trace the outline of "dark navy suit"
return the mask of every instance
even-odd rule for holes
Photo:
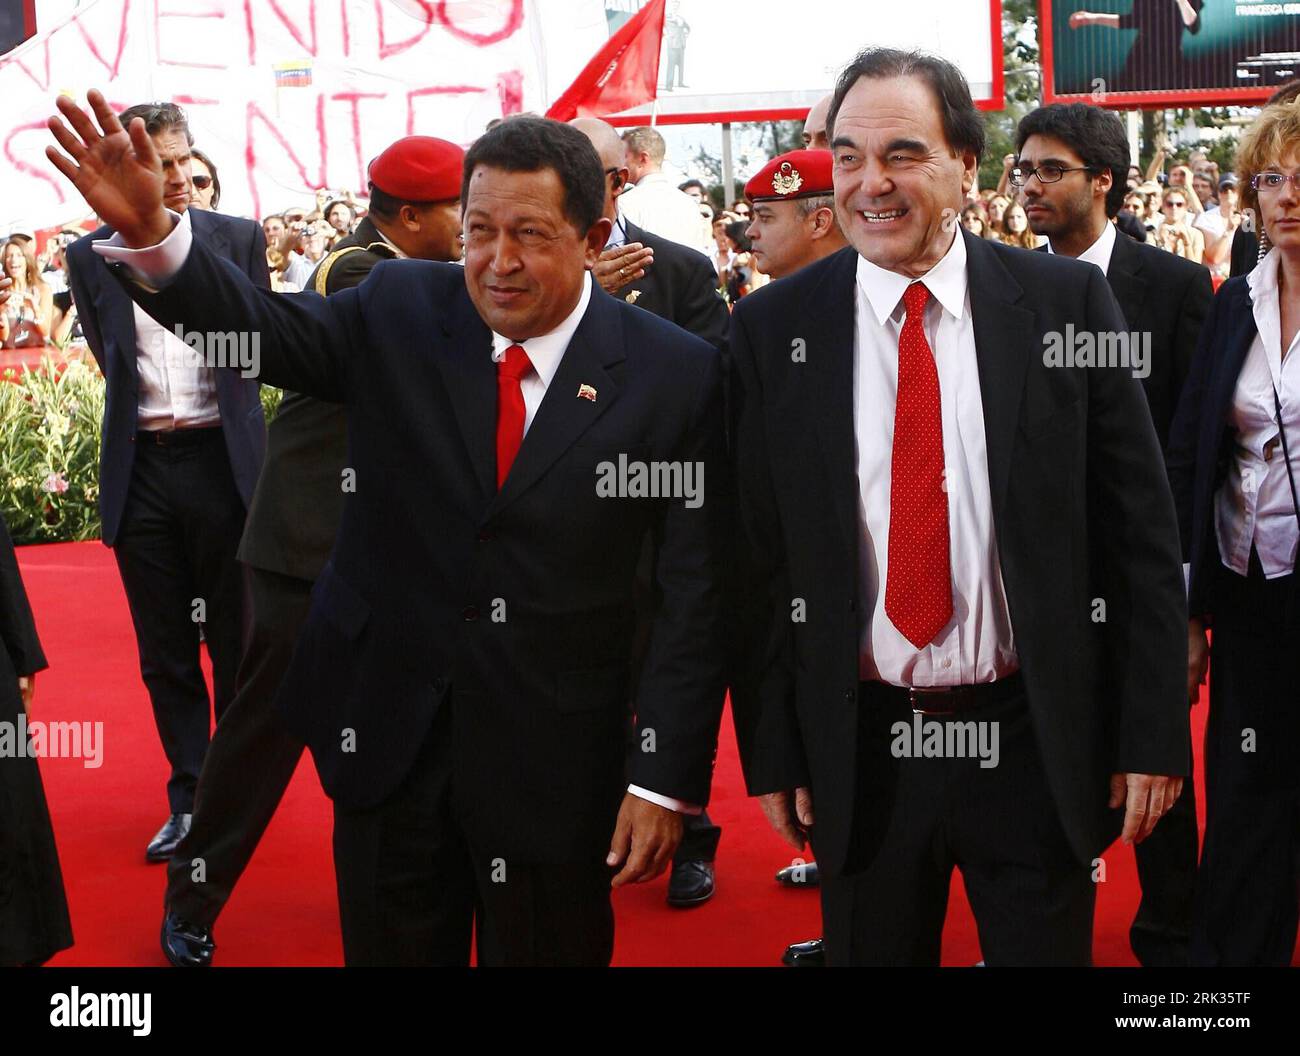
[[[138,427],[139,401],[138,341],[132,302],[92,244],[113,234],[106,227],[75,242],[68,250],[70,284],[86,338],[107,382],[100,469],[100,504],[104,542],[114,549],[135,626],[143,678],[148,688],[162,744],[171,767],[167,796],[171,814],[192,814],[196,784],[206,752],[212,712],[219,718],[234,695],[242,622],[242,574],[235,556],[245,517],[264,457],[266,428],[257,379],[217,370],[215,381],[221,428],[144,432]],[[254,222],[196,209],[189,211],[195,237],[261,287],[270,289],[263,233]],[[211,702],[200,666],[199,621],[214,665]],[[231,320],[213,320],[212,330],[224,332],[241,328]]]
[[[348,963],[464,962],[474,900],[478,899],[479,963],[606,963],[613,948],[608,869],[603,862],[626,781],[689,803],[706,804],[724,688],[719,572],[728,516],[720,354],[685,331],[596,289],[499,492],[495,476],[496,375],[490,331],[468,297],[463,268],[422,261],[382,261],[359,287],[330,295],[267,295],[197,241],[180,273],[158,294],[124,283],[158,321],[204,331],[229,318],[262,332],[263,381],[346,406],[355,492],[346,494],[337,543],[315,586],[312,610],[280,694],[281,711],[309,745],[336,810],[335,852]],[[598,469],[625,460],[703,464],[704,502],[692,508],[684,497],[600,497]],[[626,772],[627,703],[635,615],[632,590],[643,536],[653,535],[659,603],[636,688],[637,749]]]

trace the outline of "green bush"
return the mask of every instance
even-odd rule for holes
[[[16,544],[83,540],[99,538],[98,483],[100,440],[105,397],[104,380],[91,365],[73,361],[59,374],[48,357],[39,370],[5,371],[6,377],[0,380],[0,505]]]
[[[104,379],[91,364],[73,361],[60,374],[48,357],[37,371],[8,369],[0,383],[0,507],[16,544],[99,539],[101,528],[98,503],[100,445],[105,398]],[[264,385],[260,397],[269,422],[280,404],[281,391]]]

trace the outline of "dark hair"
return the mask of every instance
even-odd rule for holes
[[[734,221],[727,224],[724,229],[726,234],[736,246],[738,252],[745,253],[750,252],[752,247],[746,232],[749,225],[746,221]]]
[[[214,211],[218,206],[221,194],[221,187],[216,166],[206,154],[200,150],[192,148],[191,153],[193,158],[205,165],[211,175],[213,194],[211,202],[211,207]]]
[[[579,234],[584,235],[604,213],[606,180],[603,166],[591,142],[584,133],[565,123],[543,118],[517,117],[502,123],[484,134],[471,146],[464,159],[461,193],[462,211],[467,208],[471,175],[481,165],[512,172],[538,172],[549,168],[556,173],[564,189],[563,212]]]
[[[1266,107],[1281,103],[1287,103],[1293,101],[1300,93],[1300,79],[1294,79],[1281,86],[1262,105]]]
[[[1112,183],[1105,200],[1106,217],[1112,218],[1119,212],[1128,189],[1126,184],[1131,158],[1128,140],[1121,119],[1113,112],[1082,103],[1054,103],[1034,110],[1024,116],[1018,125],[1016,137],[1016,152],[1018,156],[1028,138],[1034,135],[1050,136],[1063,142],[1080,156],[1084,164],[1094,171],[1103,169],[1111,171]]]
[[[119,119],[124,128],[129,128],[130,123],[138,116],[144,120],[147,134],[151,136],[174,130],[183,132],[188,146],[192,147],[194,141],[189,129],[186,114],[179,105],[169,102],[155,102],[134,105],[121,113]]]
[[[828,136],[832,136],[839,110],[847,94],[860,78],[883,79],[914,76],[922,78],[932,90],[939,105],[944,134],[950,149],[959,154],[972,153],[979,162],[985,148],[985,128],[983,118],[974,104],[965,78],[956,66],[944,59],[921,52],[878,47],[862,50],[843,71],[838,79],[827,115],[826,128]]]
[[[686,192],[688,188],[695,187],[699,188],[702,193],[707,193],[707,190],[702,182],[697,179],[689,179],[678,186],[678,191]]]

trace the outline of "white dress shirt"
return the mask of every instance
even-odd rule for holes
[[[1114,224],[1108,221],[1104,225],[1101,235],[1077,258],[1092,263],[1101,269],[1104,275],[1108,273],[1110,263],[1116,238],[1116,228]],[[1055,254],[1050,239],[1047,243],[1047,252]]]
[[[550,383],[553,379],[569,343],[587,308],[592,294],[591,273],[584,274],[583,291],[573,311],[552,332],[521,342],[533,367],[520,381],[525,404],[525,435],[530,427]],[[140,280],[155,288],[163,286],[180,271],[191,248],[193,237],[187,217],[173,215],[175,222],[172,232],[158,245],[140,250],[116,249],[98,242],[92,247],[104,255],[124,260]],[[640,798],[680,813],[699,814],[703,808],[631,784],[627,790]],[[494,332],[492,358],[499,363],[513,340]]]
[[[215,368],[203,365],[200,355],[171,331],[163,328],[134,303],[132,307],[136,331],[138,387],[137,426],[145,432],[221,425],[217,397]],[[133,250],[125,246],[119,234],[115,233],[109,239],[93,243],[94,250],[105,257],[134,265],[147,250]],[[189,211],[179,215],[179,225],[191,233]]]
[[[645,175],[633,188],[619,196],[618,201],[622,216],[644,230],[697,250],[701,249],[703,227],[700,206],[695,199],[676,188],[661,171]]]
[[[1300,487],[1300,353],[1295,352],[1300,336],[1293,339],[1284,360],[1281,353],[1281,322],[1278,289],[1279,251],[1274,247],[1250,273],[1247,280],[1257,332],[1240,370],[1229,414],[1236,442],[1227,477],[1216,495],[1216,532],[1222,564],[1238,574],[1246,577],[1252,542],[1256,549],[1266,578],[1276,578],[1293,572],[1300,535],[1277,422],[1274,391],[1279,394],[1295,480]]]
[[[922,279],[932,295],[924,317],[924,331],[935,358],[940,390],[954,616],[930,644],[918,649],[896,629],[885,612],[893,439],[898,377],[898,346],[905,313],[901,298],[910,280],[859,257],[855,290],[854,392],[859,492],[860,578],[863,618],[860,641],[860,678],[903,686],[928,687],[984,683],[1007,677],[1019,668],[994,532],[984,419],[966,272],[967,256],[963,238],[957,235],[945,257]]]

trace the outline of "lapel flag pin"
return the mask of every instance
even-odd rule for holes
[[[597,397],[597,390],[589,384],[581,384],[578,391],[577,396],[580,398],[595,402]]]

